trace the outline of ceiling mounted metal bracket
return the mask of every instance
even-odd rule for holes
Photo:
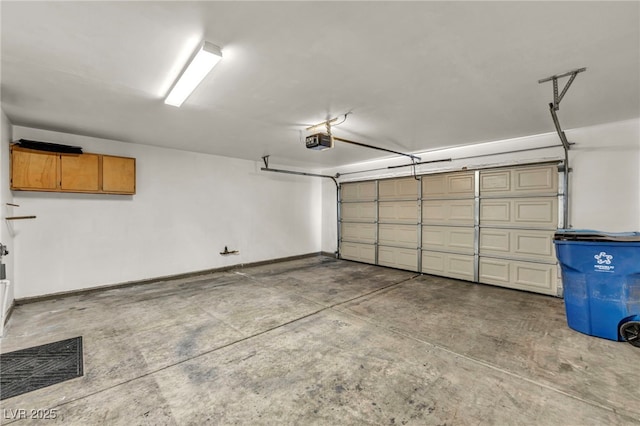
[[[556,112],[559,108],[559,105],[562,99],[571,85],[578,73],[586,71],[586,67],[576,69],[568,72],[556,75],[539,80],[538,81],[539,84],[549,81],[553,81],[553,90],[554,96],[553,107]],[[558,96],[558,78],[567,77],[565,76],[570,76],[570,78],[561,92]]]
[[[572,144],[568,142],[567,138],[564,132],[561,128],[557,114],[559,109],[559,105],[578,73],[586,71],[586,67],[584,67],[538,80],[539,85],[548,81],[552,81],[553,85],[553,102],[549,103],[550,112],[558,135],[564,149],[563,193],[563,222],[562,226],[565,228],[570,228],[569,203],[569,173],[571,170],[569,163],[569,151]],[[559,95],[558,93],[558,78],[570,77]]]
[[[566,72],[561,74],[555,75],[539,80],[538,81],[539,84],[544,83],[551,80],[553,84],[553,102],[549,104],[550,111],[553,119],[554,125],[565,150],[569,150],[571,145],[568,141],[564,132],[562,131],[556,111],[558,111],[560,103],[563,98],[576,77],[578,73],[586,71],[586,67],[581,68]],[[558,79],[569,76],[571,76],[559,95],[558,93]]]

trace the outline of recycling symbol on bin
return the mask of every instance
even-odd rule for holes
[[[605,264],[609,266],[612,262],[613,256],[608,254],[605,252],[600,252],[600,253],[594,256],[594,257],[599,265]]]

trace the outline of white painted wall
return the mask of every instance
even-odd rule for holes
[[[570,152],[570,163],[573,170],[570,176],[570,221],[574,229],[593,229],[613,232],[640,231],[640,118],[625,121],[565,131],[569,141],[575,143]],[[478,144],[436,151],[417,153],[425,161],[452,158],[452,162],[441,162],[418,166],[417,173],[425,173],[508,164],[513,164],[565,158],[558,135],[554,132],[545,134]],[[410,175],[412,168],[385,169],[389,166],[409,163],[408,158],[393,156],[385,159],[351,165],[337,169],[323,170],[327,174],[341,173],[341,182]],[[322,251],[335,251],[336,242],[336,212],[335,193],[331,189],[333,182],[323,182],[323,224]],[[502,152],[555,145],[556,147],[508,154],[499,154]],[[348,174],[352,172],[371,169],[383,169],[365,173]],[[491,155],[477,158],[455,159],[490,153]],[[341,149],[339,144],[333,149]]]
[[[4,220],[6,217],[18,214],[18,210],[13,207],[7,205],[7,203],[14,204],[12,194],[9,188],[9,144],[12,139],[12,127],[10,122],[4,112],[0,108],[0,212],[0,242],[8,247],[10,254],[2,259],[6,266],[7,278],[11,283],[6,291],[6,300],[0,300],[0,310],[3,302],[6,310],[2,314],[2,318],[5,318],[6,311],[8,311],[14,299],[13,260],[15,255],[14,252],[14,243],[12,226],[12,222]]]
[[[572,186],[571,214],[574,228],[596,229],[614,231],[640,231],[640,119],[578,129],[566,133],[570,141],[575,141],[576,145],[571,151],[570,161],[574,171],[571,176]]]
[[[81,146],[87,152],[135,157],[137,162],[137,195],[131,196],[49,193],[14,191],[14,199],[23,213],[36,215],[37,219],[15,223],[15,295],[17,299],[197,271],[226,266],[318,252],[321,246],[321,225],[314,220],[321,208],[320,180],[304,177],[260,172],[261,163],[215,156],[14,126],[13,131],[14,141],[21,138]],[[220,256],[225,245],[231,250],[240,250],[239,255]]]

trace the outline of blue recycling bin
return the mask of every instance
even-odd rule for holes
[[[589,335],[617,341],[622,339],[640,348],[640,232],[618,233],[607,233],[589,230],[559,230],[554,237],[556,252],[561,268],[567,321],[570,328]]]

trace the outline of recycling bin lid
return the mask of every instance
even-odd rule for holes
[[[640,242],[640,232],[616,232],[616,233],[593,230],[575,229],[558,229],[554,235],[554,241],[574,241],[597,242]]]

